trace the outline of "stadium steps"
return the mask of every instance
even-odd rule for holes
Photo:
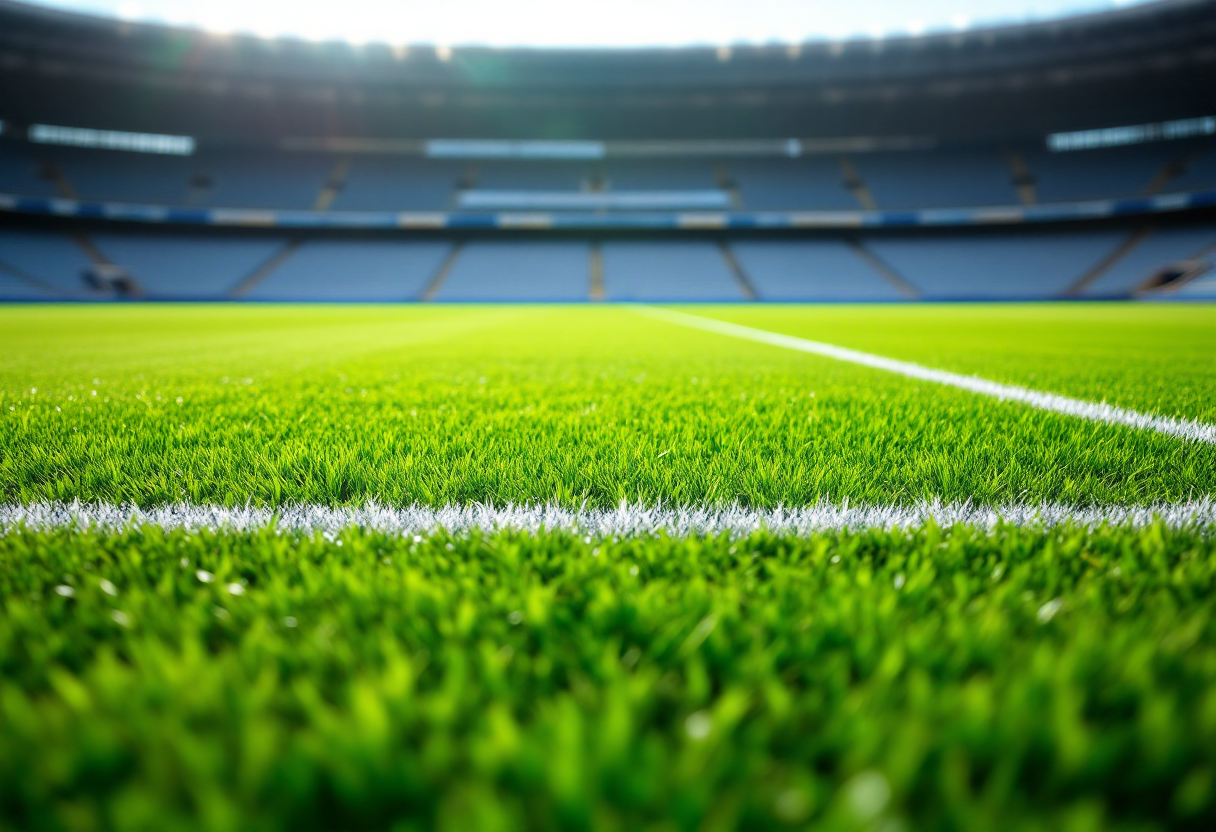
[[[856,167],[848,156],[839,156],[838,162],[844,177],[842,186],[851,193],[864,210],[877,210],[877,205],[869,189],[859,173]]]
[[[603,256],[600,241],[593,241],[589,249],[589,273],[590,277],[589,300],[593,302],[602,302],[605,298],[603,263]]]
[[[434,301],[456,264],[463,249],[463,241],[456,241],[430,281],[419,295],[418,300],[424,302],[430,302]]]
[[[741,210],[743,206],[743,201],[739,183],[730,173],[724,164],[719,163],[714,166],[715,181],[718,188],[728,195],[732,210]]]
[[[117,275],[124,271],[114,263],[97,247],[89,236],[82,229],[71,233],[70,238],[90,262],[95,273]],[[40,167],[40,176],[53,184],[59,196],[64,199],[74,200],[78,199],[78,193],[61,166],[56,162],[48,158],[42,161]],[[135,280],[124,274],[123,293],[137,298],[144,293]]]
[[[350,166],[350,161],[346,158],[340,158],[335,164],[328,177],[317,196],[312,210],[319,211],[327,211],[337,196],[345,186],[345,182]]]
[[[64,297],[63,293],[59,288],[36,277],[4,261],[0,261],[0,297],[7,299],[47,299]]]
[[[760,299],[755,287],[742,264],[735,255],[726,241],[722,240],[718,244],[720,252],[732,276],[746,299],[750,301],[756,301]]]
[[[1212,264],[1208,262],[1203,262],[1206,257],[1216,252],[1216,241],[1213,241],[1187,257],[1183,258],[1183,262],[1194,265],[1193,270],[1181,280],[1164,287],[1159,280],[1161,273],[1169,264],[1164,264],[1156,269],[1142,280],[1133,290],[1133,295],[1142,295],[1150,293],[1173,293],[1202,279],[1211,280],[1211,272]]]
[[[235,300],[245,296],[286,263],[299,249],[304,242],[299,239],[294,239],[286,242],[281,248],[244,278],[229,291],[228,298]]]
[[[857,256],[876,272],[879,276],[890,284],[904,297],[910,299],[920,299],[922,293],[916,287],[898,273],[887,263],[866,247],[860,239],[855,238],[846,242]]]
[[[1209,146],[1199,146],[1180,156],[1170,160],[1165,164],[1145,189],[1145,196],[1154,196],[1165,190],[1169,183],[1177,179],[1187,172],[1193,163],[1210,150]]]
[[[1076,297],[1081,295],[1138,247],[1154,232],[1154,226],[1145,226],[1133,232],[1109,253],[1064,290],[1062,297]]]
[[[1014,150],[1008,150],[1003,153],[1004,158],[1012,176],[1011,182],[1017,194],[1019,201],[1024,205],[1028,206],[1036,204],[1036,180],[1022,154]]]

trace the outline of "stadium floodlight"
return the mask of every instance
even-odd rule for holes
[[[27,135],[29,141],[35,143],[168,155],[187,156],[193,154],[196,146],[195,138],[188,136],[140,133],[40,124],[30,125]]]
[[[347,0],[340,4],[302,4],[288,0],[81,0],[33,0],[46,5],[131,20],[195,26],[213,32],[292,37],[318,41],[343,40],[353,44],[378,43],[434,46],[441,61],[451,58],[451,48],[465,46],[565,48],[706,46],[727,49],[741,45],[786,44],[856,38],[877,40],[1006,24],[1017,24],[1114,9],[1150,0],[918,0],[915,19],[909,21],[905,0],[854,0],[848,4],[819,0],[639,0],[517,0],[507,3],[490,0],[447,0],[441,4],[422,0]]]
[[[1054,152],[1061,152],[1121,146],[1166,140],[1180,139],[1206,135],[1216,135],[1216,115],[1167,122],[1113,127],[1049,134],[1046,141],[1048,148]]]

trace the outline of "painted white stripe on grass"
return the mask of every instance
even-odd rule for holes
[[[1150,415],[1100,402],[1092,402],[1000,383],[978,377],[955,373],[820,342],[656,307],[636,307],[640,313],[687,327],[813,354],[896,373],[908,377],[951,386],[1003,400],[1020,402],[1032,407],[1095,421],[1150,430],[1188,440],[1216,444],[1216,425],[1190,420]]]
[[[924,502],[911,505],[854,505],[824,502],[801,508],[753,509],[736,506],[723,508],[622,506],[616,509],[568,509],[553,505],[485,505],[391,508],[373,504],[364,507],[288,506],[277,510],[178,504],[146,509],[102,503],[44,503],[0,506],[0,530],[11,532],[21,527],[43,531],[66,529],[107,531],[149,525],[167,529],[250,531],[269,527],[284,532],[322,533],[330,536],[352,527],[401,535],[509,531],[529,532],[560,531],[592,536],[703,535],[745,535],[761,530],[789,534],[804,534],[818,531],[913,528],[932,522],[940,526],[965,525],[989,530],[1001,525],[1045,527],[1067,524],[1090,528],[1106,525],[1139,527],[1159,521],[1172,528],[1216,527],[1216,501],[1208,499],[1143,507],[1111,506],[1081,507],[1050,504],[1014,504],[984,507],[965,503]]]

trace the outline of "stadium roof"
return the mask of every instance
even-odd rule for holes
[[[346,0],[342,3],[300,3],[293,0],[40,0],[42,5],[126,20],[195,27],[213,32],[369,43],[565,48],[570,47],[673,47],[695,45],[792,44],[829,39],[895,36],[1048,20],[1139,4],[1148,0],[921,0],[911,7],[905,0],[854,0],[844,3],[821,0],[515,0],[444,0]]]
[[[436,46],[416,47],[221,36],[189,28],[118,21],[0,0],[0,118],[11,125],[43,124],[194,136],[205,142],[278,143],[290,137],[404,140],[447,138],[574,140],[832,139],[843,137],[929,137],[942,141],[1041,141],[1048,133],[1170,121],[1212,114],[1216,95],[1216,0],[1161,0],[1068,19],[922,35],[785,44],[638,49],[520,49]]]

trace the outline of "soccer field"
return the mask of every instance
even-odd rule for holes
[[[995,306],[682,307],[28,306],[0,310],[0,829],[709,829],[1207,829],[1216,814],[1216,306],[1046,304]]]

